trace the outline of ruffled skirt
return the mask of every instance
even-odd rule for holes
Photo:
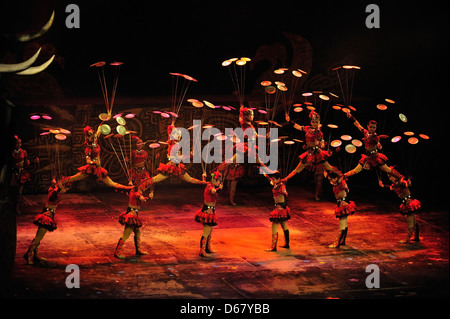
[[[105,169],[103,167],[92,164],[88,164],[78,168],[79,171],[88,175],[92,175],[96,176],[99,181],[102,181],[104,177],[105,177],[108,175],[108,171]]]
[[[388,160],[387,156],[381,153],[377,153],[374,155],[370,155],[362,154],[359,163],[365,169],[369,169],[385,164]]]
[[[215,214],[215,210],[212,210],[212,213],[208,213],[208,209],[202,208],[197,211],[194,218],[196,222],[201,223],[204,225],[212,226],[216,226],[217,224],[217,215]]]
[[[326,161],[330,157],[330,153],[324,150],[319,150],[315,151],[307,151],[303,153],[299,156],[299,160],[306,166],[315,166],[321,164]]]
[[[164,175],[168,175],[179,176],[184,175],[186,169],[183,163],[175,164],[170,163],[166,164],[160,163],[157,169],[157,172],[160,173]]]
[[[290,209],[287,205],[286,208],[282,209],[279,209],[277,208],[272,211],[271,212],[269,218],[270,221],[273,222],[278,223],[289,220],[291,218],[290,215]]]
[[[400,213],[403,215],[405,215],[415,212],[421,208],[421,204],[419,200],[415,199],[411,200],[412,199],[408,200],[406,204],[402,203],[400,206]]]
[[[55,230],[57,228],[57,224],[55,220],[54,219],[54,213],[51,211],[47,210],[35,216],[33,223],[38,226],[46,229],[51,232]]]
[[[133,169],[131,175],[132,173],[131,178],[132,180],[134,185],[137,185],[144,180],[150,178],[150,175],[148,171],[144,169]]]
[[[119,220],[118,218],[119,223],[125,226],[139,228],[143,225],[142,221],[139,217],[137,212],[133,210],[127,210],[127,211],[119,215]]]
[[[352,215],[356,212],[356,204],[352,201],[351,200],[348,204],[345,202],[341,202],[339,206],[338,204],[335,208],[335,214],[336,218]]]

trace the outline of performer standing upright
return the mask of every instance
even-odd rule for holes
[[[356,211],[356,206],[354,202],[349,200],[348,195],[349,189],[346,182],[346,178],[341,174],[337,174],[333,172],[328,173],[324,171],[324,175],[326,176],[333,187],[333,192],[337,201],[337,204],[335,208],[335,215],[339,220],[339,233],[337,238],[334,243],[333,243],[327,247],[332,248],[337,248],[343,245],[345,246],[346,242],[345,241],[347,236],[348,230],[348,225],[347,220],[348,216],[353,215]]]
[[[410,240],[411,236],[414,232],[414,237],[412,240],[416,242],[420,242],[419,235],[419,226],[416,220],[415,215],[421,208],[422,206],[419,200],[412,198],[410,190],[411,182],[410,180],[405,180],[403,176],[400,178],[396,175],[388,173],[388,177],[392,184],[385,186],[381,180],[379,182],[380,187],[385,187],[396,193],[397,195],[402,201],[400,205],[400,212],[404,217],[405,215],[408,228],[407,234],[405,240],[400,241],[400,243],[406,244],[410,243],[411,239]],[[392,166],[390,170],[395,170]]]
[[[100,125],[96,132],[89,126],[86,126],[83,131],[85,139],[84,144],[84,149],[86,157],[86,165],[78,168],[79,173],[69,177],[63,179],[59,182],[59,186],[66,183],[79,181],[89,176],[95,176],[98,180],[103,182],[108,186],[113,187],[117,189],[121,189],[128,190],[133,188],[133,186],[126,186],[115,182],[111,180],[106,169],[101,166],[101,162],[100,153],[101,149],[98,143],[98,138],[100,134]]]
[[[129,200],[127,210],[119,216],[119,223],[125,226],[122,237],[120,238],[116,247],[114,255],[116,258],[123,259],[125,258],[121,253],[126,240],[128,239],[132,232],[134,232],[134,239],[136,255],[147,255],[147,252],[142,251],[141,246],[141,233],[142,221],[139,216],[139,212],[141,204],[149,199],[152,199],[152,197],[145,197],[143,194],[144,189],[139,186],[141,185],[135,185],[129,194]]]
[[[16,213],[20,214],[19,207],[19,201],[23,191],[24,185],[31,180],[30,173],[25,168],[30,165],[30,160],[29,162],[27,151],[22,148],[22,141],[16,134],[14,137],[15,148],[12,152],[13,167],[12,168],[12,174],[10,186],[10,196]],[[40,161],[36,156],[35,162]]]
[[[285,244],[279,247],[286,248],[290,248],[289,230],[287,226],[287,222],[290,218],[290,209],[287,205],[287,198],[288,194],[285,186],[281,179],[281,174],[278,170],[274,174],[270,175],[264,174],[266,178],[270,181],[270,183],[273,187],[272,191],[275,205],[275,209],[271,211],[269,219],[272,223],[272,238],[271,247],[265,251],[277,251],[278,233],[278,227],[281,225],[284,235],[285,240]]]
[[[243,164],[235,163],[230,163],[230,165],[226,166],[218,167],[223,170],[222,173],[225,178],[227,182],[227,186],[229,190],[229,201],[230,205],[235,206],[237,206],[237,203],[235,201],[236,192],[238,181],[243,177],[245,172],[245,168]]]
[[[217,225],[217,216],[215,212],[215,208],[217,203],[218,197],[218,192],[223,189],[222,176],[220,172],[216,171],[211,174],[211,181],[207,183],[204,192],[204,198],[203,207],[199,210],[197,212],[195,216],[195,221],[203,224],[203,232],[200,243],[200,250],[199,255],[203,257],[211,257],[210,253],[215,253],[211,247],[211,236],[213,227]]]

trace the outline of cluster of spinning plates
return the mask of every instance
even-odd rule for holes
[[[52,134],[53,134],[56,139],[62,141],[67,139],[67,135],[69,135],[72,133],[68,130],[63,128],[43,128],[44,132],[40,133],[41,136]]]
[[[412,145],[415,145],[419,143],[419,138],[415,137],[415,133],[411,131],[406,131],[402,134],[404,135],[408,137],[408,138],[407,142]],[[394,137],[391,140],[392,143],[396,143],[400,141],[402,138],[403,137],[399,135]],[[418,135],[421,139],[425,140],[429,140],[429,136],[424,134],[420,134]]]
[[[110,133],[112,132],[111,126],[108,124],[104,123],[100,125],[100,132],[108,138],[112,136],[116,137],[120,137],[130,133],[137,133],[134,131],[130,131],[125,128],[126,122],[125,118],[132,118],[136,115],[132,113],[130,113],[124,116],[121,115],[123,114],[119,114],[112,116],[108,113],[102,113],[100,114],[99,115],[99,119],[103,121],[101,122],[106,122],[112,119],[114,119],[117,124],[116,129],[117,134]]]
[[[252,60],[251,59],[247,57],[243,57],[239,58],[234,58],[228,59],[222,62],[222,66],[228,66],[234,63],[239,66],[243,66],[244,65],[248,62]]]
[[[357,147],[361,147],[363,144],[360,140],[356,139],[353,139],[351,135],[344,134],[338,139],[331,141],[330,145],[336,148],[341,146],[343,142],[351,142],[345,145],[345,151],[348,153],[352,154],[356,152],[357,148]],[[338,126],[334,124],[328,124],[327,126],[332,129],[334,129],[338,128]]]

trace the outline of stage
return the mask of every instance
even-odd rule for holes
[[[387,198],[371,198],[356,191],[353,198],[358,207],[358,213],[348,218],[349,229],[346,246],[335,249],[327,247],[336,239],[338,222],[334,215],[334,204],[329,189],[325,187],[322,200],[318,202],[314,200],[310,185],[288,185],[289,203],[292,218],[288,222],[291,249],[278,248],[278,252],[266,252],[271,240],[271,222],[267,219],[273,206],[270,186],[260,185],[250,188],[244,185],[238,186],[237,201],[239,206],[229,206],[225,190],[217,204],[218,224],[212,232],[213,258],[199,257],[199,243],[202,232],[202,225],[194,221],[194,215],[202,203],[203,186],[186,184],[175,186],[162,183],[156,187],[154,200],[141,206],[140,215],[145,223],[142,228],[142,247],[150,254],[143,256],[134,256],[133,233],[124,245],[123,253],[127,259],[121,260],[113,256],[118,239],[122,236],[123,226],[118,223],[118,216],[127,206],[127,196],[112,189],[82,193],[65,193],[56,212],[57,230],[46,234],[40,245],[40,255],[48,261],[28,266],[23,257],[38,228],[33,223],[34,216],[42,209],[46,198],[45,194],[23,196],[20,207],[22,213],[17,216],[17,246],[11,286],[6,297],[13,299],[43,298],[48,299],[186,299],[192,300],[209,299],[278,299],[386,299],[435,299],[448,298],[448,211],[431,211],[426,208],[416,217],[420,227],[420,243],[400,244],[406,233],[406,223],[403,216],[397,212],[398,202]],[[79,266],[80,288],[66,288],[66,278],[72,273],[65,268],[69,263]],[[367,288],[366,279],[372,272],[366,272],[367,265],[377,265],[380,271],[379,288]],[[280,227],[278,245],[284,244],[283,233]]]

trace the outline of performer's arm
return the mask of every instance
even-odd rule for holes
[[[291,120],[290,119],[288,112],[287,114],[286,112],[285,117],[286,121],[291,124],[294,128],[298,130],[303,131],[303,126],[298,125],[298,124]]]
[[[273,184],[273,182],[271,178],[265,173],[262,174],[267,178],[267,179],[272,186]]]

